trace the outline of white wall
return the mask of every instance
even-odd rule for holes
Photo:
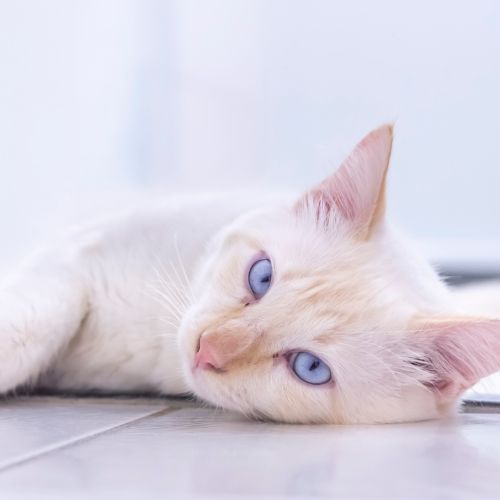
[[[396,120],[396,143],[390,180],[389,205],[392,217],[420,238],[430,240],[432,253],[463,261],[468,254],[477,263],[500,265],[500,147],[500,4],[495,1],[399,1],[183,0],[21,1],[0,0],[0,227],[8,240],[1,253],[9,260],[68,218],[75,199],[97,196],[98,192],[141,186],[165,186],[171,189],[210,189],[252,184],[269,187],[306,186],[328,174],[359,138],[371,128],[386,120]]]

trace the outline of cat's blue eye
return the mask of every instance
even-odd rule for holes
[[[330,381],[332,377],[331,371],[327,364],[315,355],[308,352],[297,352],[291,359],[291,367],[296,376],[306,383],[316,385],[324,384]]]
[[[266,294],[271,284],[272,274],[272,265],[270,260],[266,258],[256,261],[250,268],[248,275],[248,285],[253,294],[256,299],[259,299]]]

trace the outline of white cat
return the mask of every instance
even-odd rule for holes
[[[3,283],[0,294],[0,391],[5,393],[23,385],[75,391],[155,391],[170,395],[191,393],[218,406],[284,422],[374,423],[427,419],[448,413],[463,392],[481,378],[500,369],[500,320],[466,315],[467,300],[456,300],[427,263],[396,239],[384,221],[384,189],[392,142],[392,127],[384,126],[367,135],[336,173],[293,203],[269,197],[265,203],[253,196],[218,196],[180,199],[77,230],[52,247],[40,252]]]

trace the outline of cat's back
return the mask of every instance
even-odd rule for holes
[[[91,241],[91,234],[101,243],[110,243],[115,240],[121,244],[137,243],[136,238],[141,236],[159,239],[172,234],[189,233],[192,241],[209,236],[245,212],[267,205],[282,204],[290,198],[287,193],[235,192],[170,195],[160,198],[156,195],[150,198],[135,199],[129,207],[122,200],[118,207],[110,207],[92,217],[92,222],[73,226],[69,238],[79,242]]]
[[[277,199],[283,199],[279,195],[243,192],[170,195],[159,198],[157,194],[151,198],[134,199],[129,207],[122,200],[118,207],[109,207],[104,211],[92,214],[91,221],[73,225],[56,243],[62,250],[71,255],[75,254],[91,260],[101,261],[109,259],[113,262],[130,265],[136,263],[147,267],[152,259],[174,257],[182,259],[183,265],[189,268],[203,250],[208,240],[222,228],[244,213]]]

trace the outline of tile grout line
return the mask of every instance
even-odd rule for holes
[[[48,445],[40,448],[36,451],[26,453],[9,461],[0,462],[0,474],[9,469],[23,464],[62,449],[68,448],[81,442],[89,440],[114,431],[148,418],[154,416],[171,413],[179,410],[179,408],[172,408],[166,407],[159,410],[144,414],[138,417],[131,418],[116,425],[105,427],[99,430],[85,433],[73,438],[68,439],[52,445]]]

